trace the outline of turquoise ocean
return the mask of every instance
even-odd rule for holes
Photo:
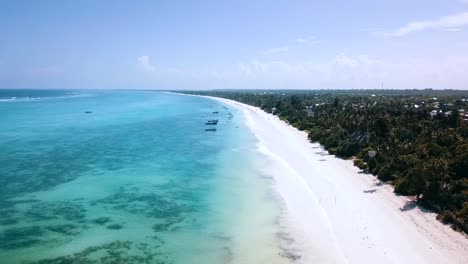
[[[237,263],[285,263],[280,245],[278,220],[281,209],[271,188],[271,179],[260,170],[267,162],[256,149],[257,140],[244,123],[244,118],[240,111],[213,99],[151,91],[35,90],[0,90],[0,263]],[[205,131],[205,121],[218,118],[217,131]]]

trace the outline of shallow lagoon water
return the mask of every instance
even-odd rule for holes
[[[147,91],[74,91],[0,90],[0,168],[0,261],[6,263],[284,263],[278,235],[280,231],[278,220],[280,209],[270,188],[270,180],[258,169],[266,162],[256,148],[256,139],[245,126],[242,113],[211,99]],[[210,119],[219,119],[216,132],[205,131],[205,122]]]

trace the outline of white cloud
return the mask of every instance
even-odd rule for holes
[[[138,57],[138,63],[141,69],[146,72],[154,72],[156,71],[156,67],[151,64],[149,56],[145,55],[141,55],[143,56]]]
[[[445,31],[452,32],[457,32],[463,30],[460,28],[446,28]]]
[[[273,48],[266,50],[265,54],[266,53],[271,54],[284,53],[289,51],[289,46],[284,46],[282,47]]]
[[[358,66],[359,62],[358,61],[347,56],[343,53],[340,54],[339,54],[332,60],[332,64],[341,65],[352,67],[354,67]]]
[[[243,63],[239,63],[238,68],[239,66],[239,70],[242,75],[249,76],[253,76],[254,74],[254,73],[250,65],[248,64]]]
[[[207,70],[203,72],[209,77],[211,77],[218,80],[222,80],[226,78],[226,74],[223,73],[215,70]]]
[[[292,42],[297,43],[304,43],[308,42],[308,39],[304,38],[299,37],[301,38],[297,38],[293,40],[292,41]]]
[[[354,55],[340,53],[326,61],[321,62],[309,61],[292,62],[288,61],[271,61],[255,60],[238,64],[237,75],[231,71],[226,78],[231,84],[236,84],[235,88],[265,88],[269,89],[282,88],[321,89],[346,89],[350,88],[359,89],[365,89],[380,88],[380,83],[385,82],[385,88],[402,89],[425,88],[429,87],[443,89],[447,88],[462,89],[467,89],[468,77],[468,57],[445,57],[429,59],[408,59],[396,61],[375,59],[366,54]]]
[[[313,36],[308,36],[310,37],[299,37],[290,41],[293,43],[298,44],[315,44],[320,42]]]
[[[378,33],[379,35],[395,37],[401,37],[409,34],[415,32],[430,29],[436,30],[437,29],[441,29],[445,30],[450,29],[458,29],[461,27],[468,25],[468,12],[465,12],[457,14],[448,16],[441,17],[437,19],[431,20],[411,22],[404,26],[395,30],[388,32],[382,32]]]
[[[272,48],[266,50],[261,53],[269,55],[273,54],[286,53],[290,51],[291,49],[296,47],[296,46],[308,44],[315,44],[320,42],[314,37],[312,36],[308,37],[301,37],[288,41],[291,43],[295,43],[290,45]]]
[[[157,68],[157,78],[151,78],[150,81],[159,88],[169,89],[174,88],[203,89],[226,88],[254,88],[275,89],[279,88],[300,89],[365,89],[380,88],[381,83],[385,82],[385,88],[401,89],[408,88],[440,88],[467,89],[468,77],[468,56],[451,56],[426,59],[410,59],[394,60],[390,58],[384,60],[375,58],[366,54],[357,55],[342,53],[338,53],[327,60],[317,61],[312,59],[295,61],[285,60],[254,59],[249,61],[242,61],[237,64],[228,65],[224,67],[213,67],[202,69]],[[150,62],[146,59],[142,59],[143,62]]]

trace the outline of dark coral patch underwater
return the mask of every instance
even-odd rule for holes
[[[159,264],[171,264],[167,256],[157,250],[158,247],[151,246],[146,243],[137,243],[130,241],[114,241],[102,245],[89,247],[80,252],[70,255],[53,258],[43,259],[36,262],[31,262],[28,264],[66,264],[70,263],[89,264]]]

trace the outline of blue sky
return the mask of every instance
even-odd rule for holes
[[[405,88],[468,89],[468,0],[426,0],[286,1],[214,1],[44,1],[2,0],[0,11],[0,88],[73,88],[169,89],[261,88],[340,89],[380,88],[382,81],[385,88]]]

